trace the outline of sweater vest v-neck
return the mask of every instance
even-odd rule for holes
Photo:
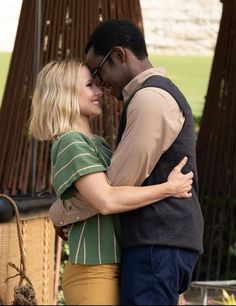
[[[188,156],[188,161],[182,172],[185,173],[192,170],[194,174],[192,190],[192,197],[187,199],[182,199],[170,197],[139,209],[121,214],[121,220],[123,231],[123,247],[128,247],[146,245],[158,245],[196,250],[201,253],[203,250],[202,239],[203,241],[203,219],[200,204],[198,198],[198,179],[196,162],[195,143],[195,136],[193,120],[191,109],[184,96],[176,86],[168,79],[157,74],[146,79],[139,90],[148,87],[156,87],[167,91],[176,101],[184,114],[185,120],[181,131],[175,140],[166,152],[161,157],[156,164],[149,177],[143,182],[142,186],[157,184],[165,182],[170,172],[180,161],[184,156]],[[125,104],[122,114],[117,139],[118,146],[126,126],[127,109],[136,91]],[[156,115],[158,121],[158,114]]]

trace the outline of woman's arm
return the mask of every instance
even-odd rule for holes
[[[168,178],[168,181],[164,183],[156,185],[140,187],[128,186],[110,186],[107,180],[107,178],[104,172],[95,173],[84,176],[75,182],[75,185],[80,194],[98,210],[101,214],[106,215],[108,214],[124,212],[139,208],[167,197],[190,198],[192,195],[190,191],[191,189],[193,173],[182,174],[181,171],[187,161],[186,156],[171,172]]]

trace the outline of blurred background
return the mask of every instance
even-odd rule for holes
[[[195,124],[197,159],[199,173],[200,197],[205,221],[204,252],[194,274],[194,280],[212,281],[236,279],[236,156],[236,59],[236,0],[96,0],[42,0],[44,10],[41,42],[42,42],[38,68],[52,58],[81,54],[86,38],[99,21],[97,12],[91,4],[99,3],[104,19],[126,15],[144,31],[150,60],[155,67],[165,67],[169,78],[173,80],[185,95],[192,109]],[[50,147],[48,143],[38,143],[33,139],[29,139],[26,127],[31,101],[31,94],[36,71],[35,66],[36,51],[35,30],[37,15],[33,4],[41,2],[30,0],[10,0],[6,2],[0,1],[0,165],[0,192],[14,196],[22,213],[22,222],[24,238],[24,247],[29,265],[29,269],[42,304],[53,303],[63,304],[63,296],[61,288],[60,279],[64,264],[68,257],[68,246],[55,238],[53,229],[47,213],[53,199],[53,193],[50,182]],[[103,116],[93,124],[95,132],[105,137],[113,147],[121,107],[105,93]],[[8,229],[10,225],[15,229],[13,222],[3,224],[0,219],[0,257],[8,261],[11,235]],[[180,303],[188,304],[201,304],[200,291],[191,290]],[[5,298],[14,286],[14,281],[10,287],[6,287],[4,270],[0,276],[0,301],[2,291]],[[42,260],[37,267],[30,265],[30,258],[36,254],[37,247]],[[17,28],[23,2],[21,29]],[[42,269],[43,273],[35,273],[35,268]],[[210,298],[204,302],[214,303]],[[13,247],[12,256],[17,256]],[[18,38],[14,48],[17,30]],[[36,212],[32,217],[32,207]],[[232,305],[233,298],[227,302]],[[40,291],[43,283],[44,292]],[[6,265],[0,262],[0,267]],[[10,296],[4,301],[10,301]],[[36,233],[33,237],[28,234]]]

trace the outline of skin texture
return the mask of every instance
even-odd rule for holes
[[[91,76],[90,72],[86,66],[83,66],[81,71],[82,75],[80,83],[79,97],[80,111],[80,121],[84,121],[84,124],[87,123],[89,117],[96,117],[100,115],[101,115],[102,111],[101,106],[103,93],[102,90],[95,85]]]
[[[138,60],[134,55],[129,49],[117,46],[111,54],[110,58],[112,61],[107,60],[98,72],[98,75],[107,87],[111,87],[111,94],[115,96],[119,100],[123,100],[122,92],[123,88],[139,73],[152,67],[151,63],[149,62],[148,57],[142,60]],[[103,57],[99,55],[94,53],[93,46],[88,51],[86,58],[86,62],[90,69],[94,69],[102,61]]]

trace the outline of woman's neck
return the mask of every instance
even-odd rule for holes
[[[92,133],[89,122],[88,118],[84,119],[86,118],[80,118],[79,123],[77,127],[77,130],[82,133],[89,137],[92,137]]]

